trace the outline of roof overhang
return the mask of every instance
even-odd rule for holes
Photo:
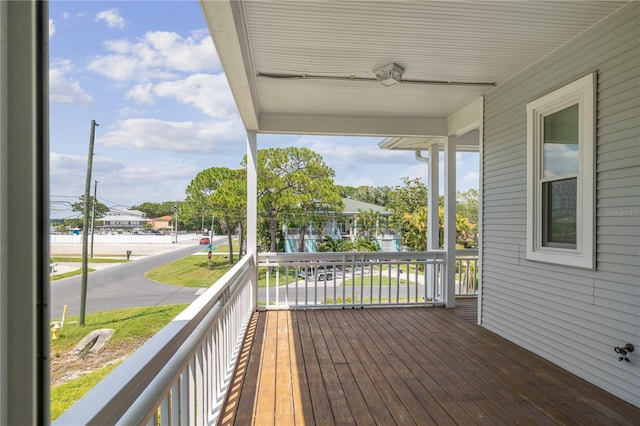
[[[608,1],[493,2],[401,1],[260,1],[200,0],[204,15],[246,130],[265,133],[384,136],[403,138],[393,143],[414,147],[417,137],[427,142],[452,135],[460,136],[469,131],[464,127],[476,120],[463,117],[466,108],[481,101],[482,96],[627,3]],[[404,70],[399,83],[386,86],[379,83],[375,72],[390,63]]]

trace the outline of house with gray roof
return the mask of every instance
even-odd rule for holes
[[[327,237],[337,240],[348,240],[355,241],[358,233],[357,215],[361,212],[373,211],[378,217],[378,227],[379,232],[376,237],[376,241],[382,251],[401,251],[400,235],[390,228],[389,220],[391,213],[381,206],[347,198],[342,198],[344,206],[343,211],[331,213],[329,221],[321,224],[315,223],[308,223],[304,236],[304,252],[317,252],[317,246]],[[285,236],[285,252],[294,252],[298,251],[300,237],[300,227],[290,227],[285,224],[282,229]]]

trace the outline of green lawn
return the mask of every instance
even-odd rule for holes
[[[228,263],[228,259],[223,256],[213,256],[209,262],[206,255],[191,255],[151,270],[145,274],[147,278],[164,283],[189,287],[207,287],[214,283],[228,271],[231,267]]]
[[[405,284],[408,282],[403,279],[398,280],[395,278],[391,278],[391,281],[388,276],[372,276],[374,277],[368,276],[357,276],[353,278],[346,279],[343,284],[341,280],[339,281],[342,285],[347,286],[363,286],[367,287],[372,285],[376,286],[380,285],[385,286],[401,284]]]
[[[287,281],[290,285],[298,279],[296,273],[296,268],[291,268],[279,267],[279,281],[280,285],[284,285]],[[267,267],[261,267],[258,271],[258,288],[266,288],[266,283]],[[276,286],[276,268],[272,267],[269,276],[269,287],[271,288]],[[287,268],[288,270],[288,280],[287,277]]]
[[[66,318],[58,340],[51,340],[50,346],[51,366],[51,383],[58,381],[62,375],[77,370],[79,377],[51,387],[51,420],[55,419],[78,400],[121,362],[121,358],[129,355],[155,334],[175,317],[179,313],[184,310],[187,304],[152,307],[131,308],[87,314],[84,327],[79,327],[77,315]],[[100,356],[97,368],[90,368],[90,358],[85,359],[72,354],[74,348],[89,332],[103,328],[114,329],[114,334],[96,356]]]

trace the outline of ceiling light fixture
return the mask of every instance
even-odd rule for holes
[[[405,70],[401,67],[395,63],[390,63],[372,71],[376,76],[378,82],[387,87],[396,84],[400,82]]]

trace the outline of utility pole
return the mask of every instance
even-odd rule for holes
[[[87,168],[84,202],[83,233],[82,267],[81,296],[80,303],[79,326],[84,326],[85,322],[85,315],[88,271],[88,239],[89,217],[89,208],[90,188],[92,169],[93,151],[94,147],[95,127],[99,126],[93,119],[91,122],[91,127],[89,149]]]
[[[97,186],[98,182],[96,179],[94,182],[94,187],[93,206],[91,220],[91,243],[90,258],[92,258],[93,260],[94,254],[94,244],[95,222],[95,217],[97,198],[96,200],[97,192]]]
[[[174,241],[177,245],[178,241],[178,205],[177,201],[174,205],[175,219],[174,218],[175,226],[174,224],[175,232],[175,241]]]

